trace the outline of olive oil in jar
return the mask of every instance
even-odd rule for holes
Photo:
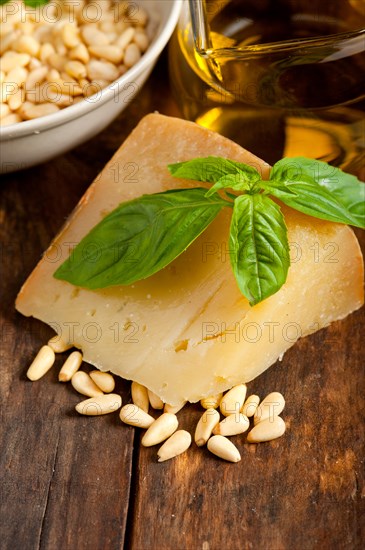
[[[303,155],[329,162],[363,178],[365,136],[365,28],[364,0],[331,0],[331,2],[294,0],[223,0],[205,2],[205,15],[209,32],[209,43],[203,52],[195,50],[187,4],[170,46],[169,60],[172,85],[178,103],[184,117],[227,136],[271,163],[285,156]]]

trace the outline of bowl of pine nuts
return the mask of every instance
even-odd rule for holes
[[[139,0],[135,2],[119,0],[44,0],[44,4],[34,7],[21,0],[11,0],[0,6],[1,25],[0,58],[0,138],[1,152],[0,173],[12,172],[45,162],[71,149],[93,137],[109,125],[133,99],[145,82],[175,28],[181,8],[181,0]]]

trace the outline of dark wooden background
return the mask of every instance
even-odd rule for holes
[[[0,544],[3,549],[115,550],[123,548],[137,550],[265,550],[360,549],[364,543],[364,389],[364,316],[363,310],[300,342],[286,354],[283,360],[249,385],[249,389],[262,396],[273,390],[282,391],[288,403],[283,415],[289,428],[283,439],[257,446],[245,444],[239,436],[233,439],[243,454],[239,464],[224,463],[196,445],[179,458],[159,465],[156,459],[156,448],[140,448],[140,434],[120,422],[117,414],[96,418],[79,417],[73,407],[81,399],[70,386],[57,383],[57,368],[52,369],[40,382],[32,383],[25,378],[27,367],[39,348],[52,333],[43,323],[23,317],[14,310],[14,301],[18,290],[67,216],[90,183],[142,116],[154,110],[167,114],[177,113],[168,90],[166,59],[164,55],[147,84],[132,105],[102,134],[80,147],[44,165],[4,177],[0,188],[1,210],[1,424],[2,522]],[[199,406],[191,406],[179,414],[180,426],[193,432],[201,411]],[[129,384],[119,380],[117,388],[126,403],[130,397]],[[61,366],[63,358],[58,356],[57,365]]]

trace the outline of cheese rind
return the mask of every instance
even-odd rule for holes
[[[228,240],[231,211],[226,208],[188,250],[162,271],[147,279],[126,287],[120,286],[90,291],[53,278],[54,271],[68,257],[71,246],[79,242],[103,217],[120,203],[146,193],[160,192],[172,188],[197,186],[196,182],[171,177],[167,169],[168,164],[210,155],[221,156],[254,165],[265,177],[270,169],[268,165],[229,140],[189,122],[154,114],[144,118],[90,187],[19,293],[16,308],[25,315],[31,315],[49,324],[66,340],[83,350],[84,360],[105,371],[109,371],[145,385],[170,405],[176,405],[183,401],[197,401],[206,396],[224,391],[234,385],[252,380],[271,365],[299,338],[344,317],[363,304],[363,268],[361,252],[355,236],[349,227],[315,219],[283,206],[291,250],[292,261],[287,281],[278,293],[252,308],[239,291],[230,266]],[[138,252],[131,250],[131,261],[139,261]]]

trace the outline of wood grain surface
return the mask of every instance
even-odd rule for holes
[[[177,114],[168,90],[166,60],[163,56],[148,83],[131,106],[103,133],[89,142],[47,164],[4,177],[0,189],[1,213],[1,469],[3,481],[1,496],[1,547],[5,549],[117,550],[123,548],[134,550],[234,550],[247,549],[264,550],[361,549],[365,541],[364,431],[364,314],[363,310],[297,343],[278,363],[249,385],[249,391],[263,396],[274,390],[283,392],[287,403],[283,416],[289,428],[281,440],[259,445],[249,445],[241,435],[233,438],[243,455],[239,464],[225,463],[193,445],[189,452],[173,460],[160,464],[156,460],[156,448],[140,448],[140,432],[121,424],[117,414],[97,418],[79,417],[73,407],[80,399],[71,386],[57,382],[57,368],[52,369],[42,380],[31,384],[25,377],[27,367],[39,348],[52,334],[51,330],[36,320],[23,317],[14,310],[15,295],[46,247],[87,187],[142,116],[154,110],[167,114]],[[193,432],[202,410],[195,404],[178,413],[181,427]],[[117,387],[125,404],[130,398],[129,383],[119,380]],[[356,232],[365,246],[364,234]],[[56,367],[61,365],[64,357],[59,356]]]

